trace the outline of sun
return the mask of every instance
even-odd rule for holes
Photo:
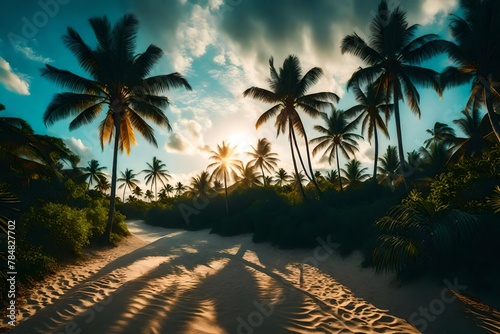
[[[248,152],[252,150],[251,146],[253,138],[246,133],[247,132],[243,132],[241,133],[234,133],[228,137],[228,142],[231,146],[235,146],[235,152],[240,155],[240,159]]]

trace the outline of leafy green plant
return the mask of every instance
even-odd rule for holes
[[[492,196],[488,198],[488,202],[491,207],[495,213],[500,213],[500,186],[497,185],[494,191]]]

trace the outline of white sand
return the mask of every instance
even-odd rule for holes
[[[417,329],[406,321],[415,312],[413,319],[419,327],[426,317],[418,313],[424,308],[433,307],[437,315],[428,315],[426,333],[482,333],[462,316],[459,301],[440,302],[445,284],[425,282],[397,287],[392,276],[375,274],[372,270],[359,268],[360,255],[356,254],[347,259],[319,248],[315,250],[280,250],[267,244],[253,244],[249,235],[224,238],[204,231],[190,232],[150,227],[137,222],[127,222],[134,236],[127,239],[120,247],[89,255],[90,260],[68,267],[39,285],[19,308],[18,323],[11,333],[139,333],[209,333],[213,334],[256,333],[420,333]],[[444,304],[444,309],[435,309]]]

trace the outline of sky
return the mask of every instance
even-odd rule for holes
[[[378,0],[166,0],[126,0],[122,1],[100,0],[23,0],[2,3],[0,34],[0,102],[7,107],[1,115],[25,118],[37,133],[60,137],[81,159],[80,166],[85,166],[90,159],[97,159],[110,173],[112,162],[112,145],[107,145],[101,151],[96,122],[73,131],[68,130],[70,119],[60,121],[49,127],[43,125],[42,116],[54,95],[65,90],[40,77],[40,68],[47,64],[88,77],[69,50],[64,47],[62,40],[68,26],[75,28],[89,45],[97,45],[87,19],[106,15],[113,23],[126,13],[134,13],[140,22],[136,53],[143,52],[151,43],[159,46],[165,53],[151,75],[179,72],[185,76],[193,88],[191,92],[173,89],[166,94],[172,102],[166,113],[173,127],[173,132],[154,126],[158,147],[150,145],[138,135],[138,142],[129,155],[119,154],[118,172],[128,168],[136,172],[144,171],[155,156],[164,162],[172,177],[169,183],[189,183],[190,178],[207,167],[211,150],[224,140],[237,147],[243,162],[250,160],[245,153],[255,146],[258,138],[267,137],[272,143],[272,150],[280,155],[279,166],[291,173],[293,169],[285,135],[277,137],[273,120],[256,130],[255,123],[260,114],[271,106],[242,96],[244,90],[252,86],[268,88],[268,60],[272,55],[278,68],[289,54],[296,54],[299,58],[304,72],[313,67],[323,68],[324,76],[309,92],[331,91],[342,97],[336,108],[347,109],[356,103],[345,84],[355,70],[363,65],[356,57],[340,54],[340,44],[343,37],[354,32],[365,38],[378,5]],[[429,135],[425,132],[437,121],[450,124],[459,117],[467,99],[469,86],[448,90],[441,99],[434,91],[420,87],[422,116],[419,120],[402,102],[401,107],[404,151],[418,149]],[[449,14],[456,12],[459,0],[388,0],[389,8],[400,7],[407,12],[409,24],[421,24],[417,34],[436,33],[445,38],[449,38],[448,24]],[[371,173],[373,160],[373,147],[364,139],[356,156]],[[450,64],[446,56],[438,56],[423,65],[440,71]],[[392,137],[381,141],[381,153],[390,145],[396,145],[395,125],[391,120],[388,126]],[[313,160],[313,167],[323,173],[334,168],[318,155]],[[303,116],[309,138],[319,136],[312,127],[322,121]],[[143,183],[144,173],[137,176]],[[341,158],[342,166],[348,160]]]

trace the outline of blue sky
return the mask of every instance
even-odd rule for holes
[[[324,70],[325,76],[311,91],[333,91],[342,96],[337,108],[346,109],[355,103],[350,93],[346,92],[345,83],[355,69],[362,64],[354,57],[340,54],[340,40],[354,31],[364,37],[379,0],[317,0],[313,2],[302,0],[167,0],[90,1],[78,0],[8,1],[2,4],[0,35],[0,102],[8,108],[2,114],[27,119],[36,132],[63,138],[70,148],[80,155],[82,167],[91,159],[97,159],[104,166],[111,167],[112,147],[108,144],[102,152],[99,144],[96,123],[71,132],[67,129],[70,119],[61,121],[48,128],[42,123],[42,116],[53,95],[64,90],[40,77],[39,69],[46,63],[84,75],[73,56],[64,46],[61,39],[68,25],[75,28],[89,44],[96,45],[88,22],[88,18],[107,15],[113,23],[126,12],[134,13],[140,22],[136,53],[142,52],[150,44],[156,44],[166,52],[153,74],[180,72],[188,79],[193,88],[192,92],[172,91],[167,94],[172,103],[167,113],[173,127],[173,132],[155,127],[159,148],[149,145],[138,134],[138,145],[132,148],[131,156],[119,155],[118,170],[132,169],[139,173],[155,155],[164,162],[173,177],[170,183],[181,182],[188,183],[191,176],[206,168],[210,150],[223,140],[238,145],[242,161],[249,161],[245,153],[261,136],[271,139],[274,151],[280,155],[280,166],[292,172],[289,150],[284,137],[277,138],[272,122],[256,130],[254,121],[270,106],[242,97],[242,91],[251,86],[267,87],[268,59],[272,55],[279,66],[288,54],[297,54],[301,60],[304,71],[316,66]],[[420,89],[422,116],[420,121],[402,104],[404,144],[406,152],[417,149],[428,136],[425,131],[437,121],[449,123],[459,117],[468,95],[468,86],[447,91],[441,100],[434,91]],[[407,11],[409,22],[422,24],[419,34],[431,32],[448,38],[447,15],[456,10],[458,0],[389,0],[389,7],[400,6]],[[373,148],[366,142],[361,142],[358,157],[371,171]],[[448,65],[448,59],[442,55],[425,64],[439,71]],[[385,151],[386,145],[396,143],[394,124],[390,121],[391,140],[382,140],[381,151]],[[313,166],[323,172],[332,168],[317,156]],[[310,139],[318,135],[312,128],[318,121],[305,118]]]

